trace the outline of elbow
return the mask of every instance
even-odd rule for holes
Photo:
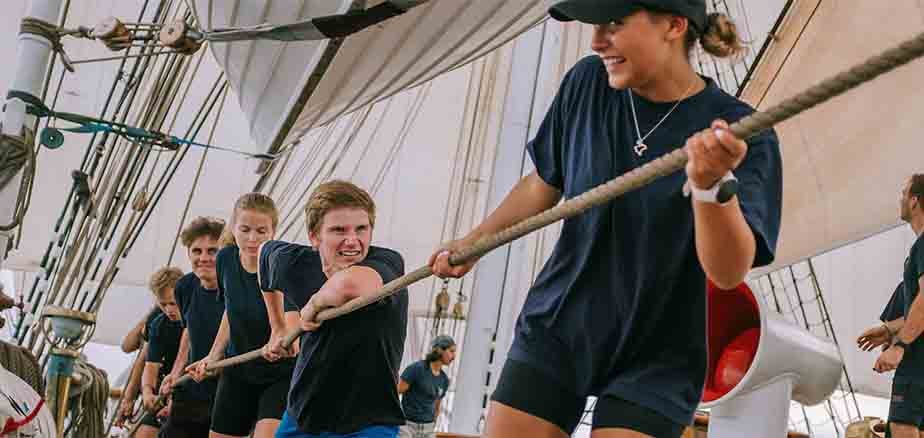
[[[360,296],[360,283],[351,275],[343,275],[338,278],[335,284],[335,288],[334,289],[337,295],[345,300],[350,300]]]
[[[705,266],[706,275],[719,289],[726,290],[730,290],[734,289],[743,283],[751,269],[751,263],[727,263],[710,269]]]
[[[707,278],[720,289],[725,290],[733,290],[745,281],[745,279],[750,269],[748,264],[739,264],[739,266],[727,265],[712,269],[705,268]]]
[[[724,290],[732,290],[741,284],[744,280],[744,275],[738,276],[727,275],[725,276],[710,276],[709,278],[719,289]]]
[[[136,348],[134,344],[127,339],[121,343],[121,349],[124,353],[128,354],[133,352],[137,350],[137,346]]]

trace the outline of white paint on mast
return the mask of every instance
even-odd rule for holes
[[[49,70],[49,60],[53,47],[49,40],[39,35],[24,33],[20,33],[17,48],[15,77],[11,89],[26,92],[35,96],[40,96],[44,80]],[[2,130],[3,134],[14,136],[22,136],[25,128],[33,126],[35,120],[34,116],[26,115],[26,104],[18,99],[8,99],[3,117]],[[0,223],[10,223],[14,216],[16,203],[22,180],[21,170],[4,188],[0,189]],[[62,0],[33,0],[26,15],[50,23],[57,23],[61,10]],[[6,249],[13,233],[0,231],[0,266],[6,258]]]

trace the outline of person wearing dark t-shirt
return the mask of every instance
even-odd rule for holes
[[[889,427],[891,438],[919,438],[924,424],[924,364],[924,339],[921,335],[924,330],[924,299],[920,293],[924,280],[924,201],[924,174],[914,174],[908,180],[903,188],[900,203],[900,218],[909,223],[916,237],[904,266],[902,298],[904,319],[897,323],[891,346],[881,353],[873,368],[880,373],[895,370],[893,381],[889,415]]]
[[[598,396],[593,415],[593,434],[600,437],[678,437],[691,422],[701,398],[706,374],[706,278],[724,290],[738,287],[751,268],[773,262],[781,217],[782,167],[777,135],[771,128],[745,140],[735,137],[727,125],[753,113],[754,109],[720,89],[713,80],[696,74],[688,56],[697,40],[709,54],[721,56],[737,54],[742,47],[731,21],[723,14],[707,14],[704,0],[657,0],[635,1],[564,0],[552,2],[551,17],[593,24],[591,48],[596,54],[580,60],[564,77],[557,94],[527,149],[537,169],[521,179],[493,212],[464,238],[440,246],[430,258],[430,266],[439,277],[461,277],[476,263],[450,266],[451,254],[505,228],[683,147],[689,160],[685,168],[564,221],[556,247],[530,289],[516,324],[513,341],[487,411],[486,434],[492,437],[564,437],[573,432],[582,417],[588,395]]]
[[[308,237],[312,247],[277,241],[266,242],[260,250],[260,281],[269,314],[280,325],[284,318],[300,317],[301,327],[307,331],[300,339],[297,364],[292,379],[287,410],[277,433],[278,438],[336,437],[395,438],[404,420],[396,385],[406,334],[408,297],[405,289],[357,311],[320,324],[316,318],[320,311],[375,292],[385,284],[405,274],[403,258],[393,250],[370,245],[375,219],[375,205],[368,193],[348,181],[331,181],[317,186],[306,206]],[[284,349],[278,339],[264,348],[264,353],[270,360],[295,354],[294,349]],[[290,311],[284,307],[291,304],[302,310]]]
[[[128,379],[125,384],[122,398],[120,402],[117,419],[114,425],[120,428],[133,417],[137,398],[140,391],[143,371],[147,355],[147,327],[152,320],[163,313],[156,304],[124,337],[121,344],[122,352],[130,353],[141,350],[136,357],[130,370]],[[139,429],[139,437],[152,436],[160,426],[160,421],[154,416],[143,416],[142,420],[144,425],[153,428],[149,430],[143,426]]]
[[[178,356],[174,364],[173,372],[165,378],[160,393],[170,395],[172,408],[161,429],[161,438],[207,437],[209,433],[212,403],[217,387],[217,379],[210,379],[200,382],[191,381],[175,388],[172,383],[180,377],[187,363],[201,360],[207,355],[217,334],[224,311],[224,304],[218,293],[215,263],[219,247],[219,242],[224,226],[223,221],[208,217],[196,217],[181,232],[180,239],[187,252],[193,272],[185,275],[178,281],[175,290],[176,299],[180,307],[184,328]]]
[[[270,324],[257,279],[259,246],[274,236],[279,214],[272,199],[260,193],[247,193],[236,201],[231,221],[225,233],[229,238],[226,246],[217,253],[216,266],[219,293],[224,299],[225,309],[217,335],[207,356],[188,368],[194,379],[200,381],[208,376],[208,366],[231,352],[243,353],[261,348],[273,338],[284,334],[275,332]],[[243,437],[251,434],[255,438],[268,438],[273,436],[285,411],[287,393],[295,361],[291,357],[271,363],[263,358],[221,370],[212,411],[211,436]],[[298,310],[287,306],[286,310]]]
[[[431,342],[431,350],[424,359],[411,364],[401,374],[398,385],[398,391],[402,396],[402,406],[406,419],[406,424],[401,427],[400,434],[401,438],[433,438],[435,434],[435,424],[440,412],[441,401],[448,391],[450,380],[441,367],[450,365],[454,361],[456,353],[455,341],[449,335],[441,335],[434,338]]]
[[[147,411],[142,420],[143,427],[151,427],[151,430],[146,430],[143,434],[149,433],[160,427],[161,419],[168,415],[170,406],[166,407],[159,412],[150,412],[154,409],[160,382],[172,369],[179,348],[179,344],[182,332],[182,324],[180,320],[180,312],[175,297],[175,289],[177,280],[183,275],[179,269],[172,267],[166,267],[156,270],[149,280],[149,287],[154,295],[161,313],[148,322],[144,331],[147,338],[147,346],[145,363],[142,375],[142,394],[143,406]],[[156,418],[157,426],[150,422]]]

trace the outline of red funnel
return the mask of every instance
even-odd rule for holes
[[[760,334],[760,325],[759,308],[752,292],[744,282],[733,290],[722,290],[715,286],[711,281],[707,281],[707,321],[708,367],[702,401],[709,402],[719,399],[733,389],[742,379],[750,367],[758,349]]]

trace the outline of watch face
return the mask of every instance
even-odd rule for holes
[[[738,180],[726,180],[721,183],[718,190],[716,194],[716,200],[720,203],[726,203],[733,197],[737,194],[738,190]]]

